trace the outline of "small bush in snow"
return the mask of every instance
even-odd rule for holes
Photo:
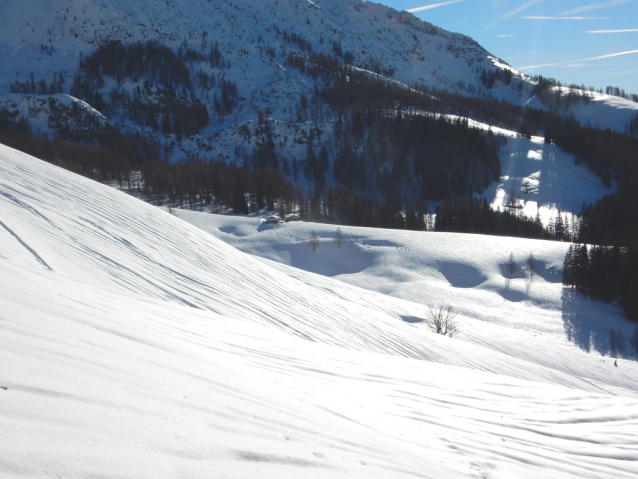
[[[458,315],[451,306],[444,307],[443,305],[437,308],[431,306],[424,321],[430,329],[438,334],[445,335],[452,337],[460,332],[460,325],[453,319]]]

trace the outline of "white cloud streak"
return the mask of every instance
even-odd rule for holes
[[[496,35],[496,38],[507,38],[515,36],[512,34],[506,34],[508,35]]]
[[[610,17],[568,17],[560,16],[556,17],[548,16],[523,16],[524,19],[531,20],[579,20],[577,21],[586,20],[608,20]]]
[[[635,0],[611,0],[601,4],[585,6],[561,13],[560,15],[569,15],[582,12],[587,11],[604,8],[607,8],[626,3],[628,3]]]
[[[623,30],[606,30],[588,31],[588,33],[597,34],[606,33],[604,34],[617,33],[637,32],[638,32],[638,29],[627,29]]]
[[[444,2],[441,3],[428,5],[420,7],[410,9],[406,10],[407,12],[412,13],[423,11],[431,9],[440,7],[451,4],[458,3],[463,1],[465,0],[454,0],[450,1]]]
[[[526,4],[516,9],[505,14],[500,17],[492,24],[487,26],[486,29],[494,26],[497,24],[510,19],[519,13],[535,5],[544,1],[545,0],[531,0]]]
[[[536,65],[528,66],[517,68],[517,70],[525,70],[544,67],[554,66],[573,65],[577,65],[581,62],[585,62],[603,59],[632,54],[638,53],[638,50],[631,50],[627,51],[604,55],[577,60],[572,60],[568,61]]]

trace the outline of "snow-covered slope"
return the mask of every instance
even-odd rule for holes
[[[3,477],[249,477],[598,477],[635,477],[637,466],[636,362],[622,359],[618,368],[596,352],[586,353],[568,342],[569,331],[578,339],[600,328],[601,317],[591,318],[582,312],[601,307],[575,298],[563,302],[557,277],[564,245],[502,238],[494,242],[472,236],[385,232],[344,228],[348,240],[343,250],[325,242],[315,255],[304,244],[309,225],[292,225],[266,230],[250,218],[220,225],[217,236],[247,236],[247,248],[286,257],[297,266],[334,264],[330,279],[244,254],[200,229],[125,195],[0,145],[0,361],[4,366],[0,371],[0,471]],[[464,332],[452,339],[434,334],[414,320],[423,317],[425,301],[454,303]],[[535,251],[539,272],[531,282],[523,274],[507,279],[501,261],[510,249]],[[608,308],[609,324],[627,329],[616,308]],[[334,228],[315,225],[324,239]],[[375,292],[385,287],[392,297]],[[526,346],[514,355],[515,345]]]
[[[108,120],[100,113],[83,101],[66,94],[40,95],[9,94],[0,96],[0,109],[5,109],[29,121],[30,130],[37,134],[42,133],[47,134],[54,131],[64,138],[78,140],[88,137],[93,138],[101,132],[105,131],[110,125]]]
[[[251,1],[187,0],[148,3],[140,0],[81,1],[39,0],[28,9],[14,2],[0,2],[0,95],[15,91],[23,93],[49,93],[51,89],[80,96],[71,86],[86,73],[80,69],[81,60],[110,42],[130,43],[156,41],[174,50],[197,52],[186,61],[192,85],[189,95],[207,107],[211,120],[200,136],[185,143],[183,150],[203,154],[216,146],[215,135],[233,126],[255,119],[259,110],[278,121],[293,121],[303,96],[311,98],[317,80],[287,65],[288,55],[327,54],[378,77],[405,84],[420,82],[432,87],[475,95],[487,95],[480,79],[482,72],[510,71],[511,67],[496,58],[467,36],[448,32],[418,19],[411,14],[361,0],[326,0],[314,3],[304,0]],[[82,98],[92,102],[94,93],[113,103],[115,98],[145,90],[149,81],[158,79],[103,72],[106,83],[89,87]],[[511,84],[496,83],[489,95],[519,103],[528,99],[531,79],[515,71]],[[131,118],[132,114],[121,111],[121,104],[101,112],[125,129],[150,131],[149,122]],[[230,81],[237,89],[232,114],[219,114],[222,81]],[[213,63],[208,56],[214,47],[222,60]],[[156,112],[166,112],[166,104],[147,106]],[[27,109],[26,101],[11,112]],[[186,157],[176,148],[174,159]],[[209,80],[199,81],[203,74]]]
[[[66,0],[38,0],[29,10],[14,2],[1,2],[0,7],[0,43],[3,61],[3,82],[24,78],[35,69],[36,82],[40,74],[61,70],[60,65],[72,65],[80,52],[86,53],[109,41],[137,41],[156,40],[175,46],[185,41],[199,48],[217,41],[238,69],[244,69],[246,86],[260,82],[259,88],[265,88],[277,78],[281,80],[287,76],[266,53],[267,46],[283,51],[288,51],[294,43],[283,41],[283,33],[295,34],[312,45],[312,50],[334,54],[334,44],[340,45],[341,52],[350,52],[356,64],[378,65],[387,70],[395,72],[395,77],[405,82],[423,81],[437,87],[455,88],[458,80],[476,83],[482,67],[491,70],[508,66],[492,56],[469,37],[448,32],[423,21],[406,12],[400,12],[380,4],[358,0],[325,0],[313,3],[306,0],[282,0],[262,2],[238,0],[231,3],[218,0],[187,0],[149,3],[138,0],[104,2],[95,0],[70,1]]]
[[[584,126],[589,126],[604,129],[608,128],[618,132],[624,132],[628,122],[638,116],[638,103],[624,98],[600,93],[572,89],[564,87],[551,87],[547,93],[540,96],[536,95],[527,101],[526,105],[536,108],[546,108],[564,115],[571,115]]]

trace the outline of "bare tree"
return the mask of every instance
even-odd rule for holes
[[[178,215],[177,211],[174,207],[170,206],[168,208],[169,215],[170,214],[174,216],[178,217]]]
[[[453,319],[458,315],[451,306],[444,307],[444,306],[437,307],[430,306],[427,316],[424,321],[430,329],[438,334],[445,335],[452,337],[460,332],[460,325]]]
[[[513,252],[511,252],[510,255],[507,265],[509,272],[513,275],[516,271],[517,266],[516,263]]]
[[[339,249],[343,243],[344,239],[344,236],[340,227],[338,227],[335,234],[335,244],[336,244]]]
[[[311,248],[313,252],[319,247],[320,243],[320,242],[319,238],[315,230],[313,229],[310,235],[310,237],[308,241],[308,246]]]
[[[536,271],[536,262],[532,251],[528,257],[526,262],[528,267],[528,271],[530,272],[530,277],[532,281],[533,279],[534,274]]]

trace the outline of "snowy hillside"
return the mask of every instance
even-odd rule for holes
[[[473,95],[503,98],[519,104],[528,99],[531,80],[492,55],[470,38],[443,30],[420,20],[411,14],[362,0],[310,2],[306,0],[282,0],[263,2],[241,0],[234,2],[194,0],[159,3],[85,0],[78,2],[59,0],[39,0],[33,8],[25,9],[14,2],[0,2],[0,57],[3,67],[0,77],[0,95],[12,92],[28,94],[70,93],[86,101],[121,127],[133,131],[157,131],[150,120],[137,117],[141,102],[161,121],[161,114],[175,114],[175,104],[168,105],[161,93],[155,77],[139,74],[129,75],[104,67],[98,77],[82,69],[83,61],[98,49],[123,43],[154,42],[180,53],[188,71],[189,101],[195,99],[206,107],[211,118],[210,124],[173,153],[174,160],[184,158],[187,153],[204,153],[217,146],[215,135],[232,126],[256,119],[258,110],[277,120],[290,122],[295,119],[303,97],[311,97],[318,80],[287,65],[290,56],[327,55],[390,82],[409,85],[419,82],[431,87]],[[488,92],[480,79],[483,72],[508,74],[509,82],[496,82]],[[25,103],[9,110],[29,113],[26,118],[38,122]],[[137,64],[147,64],[155,53],[135,59]],[[79,78],[96,80],[89,85],[77,83]],[[54,124],[47,133],[55,133]]]
[[[567,115],[572,115],[584,126],[589,126],[604,129],[608,128],[623,133],[628,123],[638,115],[638,103],[624,98],[596,92],[585,92],[581,90],[575,90],[564,87],[553,87],[549,90],[556,96],[557,92],[559,100],[550,101],[537,95],[528,100],[526,105],[537,108],[545,108]],[[569,95],[580,97],[579,101],[564,101]],[[562,105],[560,98],[564,99]]]
[[[0,41],[4,65],[4,89],[8,88],[8,81],[28,78],[29,71],[34,71],[36,79],[59,70],[77,67],[77,56],[110,41],[136,41],[157,40],[176,47],[183,42],[201,49],[215,41],[220,42],[224,54],[232,59],[233,68],[244,71],[246,86],[265,93],[270,85],[286,81],[287,74],[279,68],[279,55],[304,41],[310,42],[313,50],[333,54],[333,45],[339,45],[342,52],[350,52],[356,65],[379,65],[403,82],[421,81],[437,87],[454,88],[458,80],[477,84],[476,68],[512,68],[488,53],[469,37],[448,32],[420,20],[408,12],[399,12],[383,5],[359,0],[310,2],[306,0],[282,0],[263,2],[240,0],[233,2],[193,0],[147,4],[138,0],[104,2],[92,0],[73,2],[61,0],[38,0],[37,4],[26,10],[13,2],[3,2],[0,6]],[[298,35],[298,41],[284,41],[283,32]],[[273,59],[266,54],[268,46],[277,51]]]
[[[211,477],[350,477],[631,478],[638,472],[637,364],[630,353],[615,368],[600,336],[609,325],[631,332],[617,309],[564,294],[558,278],[565,245],[526,240],[344,228],[346,241],[342,250],[329,242],[335,227],[304,224],[265,227],[257,220],[178,213],[216,236],[119,192],[0,145],[0,360],[5,367],[0,372],[0,470],[3,477]],[[434,301],[454,304],[463,331],[456,339],[436,335],[416,321],[424,316],[424,305]],[[532,281],[525,271],[508,278],[503,262],[512,250],[521,259],[533,250],[538,270]],[[309,228],[316,228],[323,242],[315,254],[305,244]],[[264,261],[236,250],[214,236],[280,262]],[[322,276],[289,267],[296,266],[335,277]]]

